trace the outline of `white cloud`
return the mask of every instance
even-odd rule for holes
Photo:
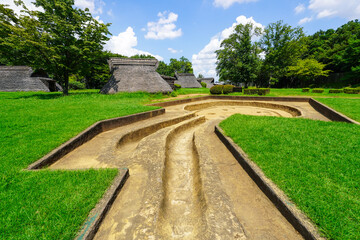
[[[242,4],[240,3],[255,2],[258,0],[214,0],[213,4],[215,5],[213,6],[220,7],[224,7],[222,8],[226,9],[232,5],[232,4],[237,3]]]
[[[104,24],[104,23],[100,18],[100,16],[97,16],[93,18],[95,19],[100,23]]]
[[[312,21],[314,19],[311,17],[306,17],[302,19],[297,23],[300,25],[307,23]]]
[[[200,73],[206,77],[214,77],[215,79],[219,79],[216,75],[216,55],[215,51],[220,49],[220,45],[222,41],[226,38],[228,38],[233,31],[236,25],[240,24],[253,23],[254,26],[264,29],[263,25],[254,21],[252,17],[248,18],[242,15],[238,17],[237,16],[235,24],[234,22],[231,27],[225,29],[211,38],[210,41],[199,53],[192,56],[192,62],[194,71],[196,75]],[[257,38],[252,39],[257,41]]]
[[[299,4],[294,10],[296,14],[299,14],[305,11],[306,8],[305,8],[304,4]]]
[[[166,12],[160,13],[162,12],[158,13],[159,20],[156,22],[148,22],[147,24],[147,28],[148,32],[145,36],[146,39],[154,39],[158,40],[167,39],[171,39],[176,38],[182,36],[182,31],[180,27],[180,29],[176,29],[176,27],[175,23],[178,19],[178,15],[172,12],[169,13],[165,11]]]
[[[107,15],[111,17],[115,16],[113,14],[113,13],[112,9],[111,9],[107,11]]]
[[[1,3],[2,4],[8,5],[9,8],[13,9],[16,14],[20,14],[20,11],[24,9],[20,6],[16,6],[13,0],[2,0]],[[37,8],[32,4],[33,0],[23,0],[24,3],[26,7],[30,10],[39,10],[39,8]]]
[[[102,14],[102,9],[105,5],[105,3],[101,0],[75,0],[75,6],[82,9],[88,8],[91,13],[94,14]],[[23,7],[19,7],[14,4],[13,0],[2,0],[1,3],[4,4],[9,5],[10,8],[14,10],[16,14],[20,14],[20,10],[23,10]],[[23,0],[24,3],[29,10],[35,10],[40,9],[35,7],[32,3],[35,0]]]
[[[169,51],[174,54],[177,53],[182,52],[182,50],[177,50],[172,48],[168,48],[168,52]]]
[[[74,5],[79,8],[82,9],[88,8],[90,12],[90,13],[95,14],[102,14],[103,10],[104,5],[105,7],[105,3],[101,0],[75,0],[75,1]]]
[[[310,0],[308,8],[316,13],[318,18],[335,17],[335,16],[345,18],[350,20],[358,18],[360,18],[360,1],[358,0]]]
[[[121,32],[116,36],[112,36],[105,46],[105,49],[115,53],[130,57],[131,56],[138,54],[142,54],[151,55],[155,57],[159,60],[163,60],[162,56],[152,54],[148,52],[136,49],[137,44],[138,44],[136,35],[135,34],[132,27],[128,27],[125,32]]]

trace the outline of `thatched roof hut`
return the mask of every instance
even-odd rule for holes
[[[174,77],[163,75],[160,76],[170,85],[170,87],[174,90],[175,88],[174,83],[176,80],[176,78]]]
[[[208,88],[212,88],[210,87],[214,86],[214,78],[201,78],[197,80],[201,80],[199,81],[202,82],[206,83],[206,87]]]
[[[177,84],[181,85],[182,88],[200,88],[202,87],[200,83],[197,80],[197,79],[194,74],[190,73],[175,73],[175,75],[177,79],[175,82],[175,84]]]
[[[61,86],[56,83],[56,81],[51,79],[44,73],[39,74],[39,72],[35,73],[31,67],[25,66],[0,66],[0,91],[12,92],[21,91],[43,91],[48,92],[61,90]]]
[[[173,92],[170,86],[156,71],[159,62],[155,59],[141,59],[119,58],[111,58],[108,62],[112,73],[111,77],[107,84],[102,88],[101,93],[105,93],[130,92],[143,91],[153,93],[160,92],[164,93],[169,92]]]

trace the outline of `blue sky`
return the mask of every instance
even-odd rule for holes
[[[88,8],[94,17],[105,23],[112,23],[110,30],[112,37],[105,47],[109,50],[121,54],[130,56],[136,54],[143,53],[150,54],[168,63],[171,58],[179,58],[183,56],[192,61],[196,76],[200,73],[208,77],[216,77],[215,67],[216,57],[214,51],[218,49],[221,41],[230,34],[234,25],[238,23],[245,23],[250,21],[260,27],[264,27],[270,23],[282,20],[292,26],[302,26],[306,34],[312,34],[320,29],[325,30],[331,28],[335,29],[349,21],[360,17],[360,0],[249,0],[162,0],[158,1],[138,0],[123,1],[107,0],[75,0],[75,6],[82,8]],[[10,5],[15,8],[11,0],[1,0]],[[24,1],[28,6],[31,0]]]

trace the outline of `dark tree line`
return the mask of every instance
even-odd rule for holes
[[[280,21],[270,24],[263,30],[256,28],[250,23],[245,25],[240,24],[235,27],[234,33],[221,43],[221,49],[217,51],[217,72],[221,81],[229,82],[236,85],[240,83],[247,83],[252,82],[259,86],[296,87],[300,87],[312,85],[317,86],[329,84],[335,84],[343,86],[356,85],[360,84],[360,24],[358,20],[354,20],[347,23],[335,30],[331,29],[324,31],[321,30],[310,36],[306,36],[301,27],[293,27]],[[339,73],[341,77],[341,81],[337,83],[332,83],[328,81],[329,74]],[[252,41],[251,37],[262,35],[259,41]]]

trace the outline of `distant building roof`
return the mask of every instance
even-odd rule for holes
[[[207,84],[206,87],[208,88],[212,88],[210,87],[214,86],[214,78],[200,78],[197,80],[200,80],[200,82],[203,82]]]
[[[0,66],[0,91],[10,91],[8,92],[17,91],[43,91],[47,92],[52,91],[56,91],[56,83],[52,79],[41,77],[36,75],[31,67],[25,66]]]
[[[142,91],[153,93],[160,92],[173,92],[170,86],[156,71],[159,62],[155,59],[142,59],[120,58],[112,58],[108,60],[109,65],[112,75],[110,79],[106,85],[102,88],[101,93],[131,92]]]
[[[175,73],[175,75],[177,79],[175,82],[175,84],[177,84],[181,85],[182,88],[200,88],[202,87],[200,83],[197,80],[194,74],[190,73]]]

